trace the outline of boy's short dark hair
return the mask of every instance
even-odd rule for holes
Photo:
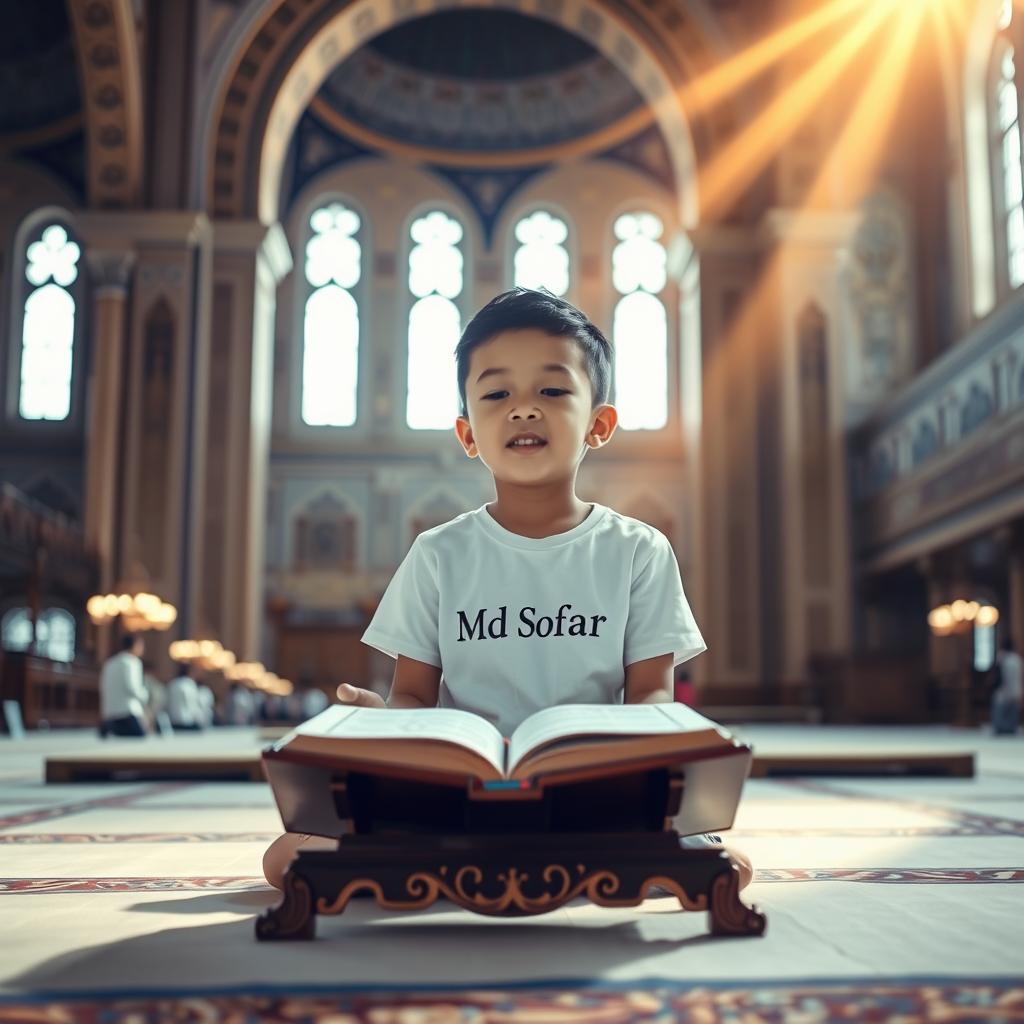
[[[581,347],[592,393],[592,409],[607,403],[614,358],[612,347],[602,332],[575,306],[544,288],[534,289],[516,287],[498,295],[476,313],[464,330],[456,349],[457,372],[460,400],[460,416],[468,417],[466,386],[472,351],[503,331],[536,329],[557,337],[573,337]]]
[[[133,648],[137,640],[142,638],[137,634],[128,632],[122,636],[121,647],[122,651],[128,651]]]

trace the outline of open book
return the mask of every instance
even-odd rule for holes
[[[483,717],[457,709],[369,709],[335,705],[305,723],[277,743],[275,750],[381,766],[464,775],[483,783],[526,780],[539,776],[677,755],[681,761],[687,754],[734,751],[735,743],[720,727],[683,704],[668,703],[645,705],[567,705],[543,709],[524,720],[506,743],[500,732]]]
[[[444,808],[461,820],[461,811],[440,793],[462,794],[461,800],[543,799],[545,793],[568,793],[554,810],[555,819],[565,820],[565,807],[580,799],[579,782],[611,801],[646,799],[638,789],[623,797],[625,781],[668,767],[682,775],[681,802],[672,824],[683,835],[731,827],[752,758],[751,747],[733,738],[725,729],[686,706],[676,703],[645,705],[567,705],[538,711],[522,723],[508,740],[482,716],[454,709],[368,709],[334,705],[264,750],[264,767],[287,830],[336,837],[348,830],[356,803],[393,822],[416,817],[442,820]],[[370,787],[341,780],[374,779]]]

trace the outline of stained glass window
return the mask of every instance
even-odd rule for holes
[[[41,614],[36,624],[36,635],[35,654],[57,661],[70,662],[75,658],[76,623],[73,615],[64,609],[50,607]],[[10,651],[24,651],[30,648],[32,637],[31,615],[27,606],[10,609],[4,616],[0,628],[3,648]]]
[[[310,218],[311,236],[306,245],[305,277],[312,290],[306,302],[303,332],[303,357],[301,411],[303,422],[315,426],[350,426],[356,421],[357,403],[359,332],[360,328],[359,306],[354,291],[360,281],[362,248],[357,236],[361,225],[360,215],[340,202],[333,202],[316,210]]]
[[[29,609],[25,607],[11,609],[4,615],[0,632],[3,648],[9,651],[23,651],[28,649],[32,640],[32,627]]]
[[[564,221],[544,210],[538,210],[518,221],[515,230],[515,239],[519,243],[514,258],[514,285],[535,289],[542,286],[558,296],[564,296],[569,289],[569,254],[565,244],[568,237],[568,228]]]
[[[77,279],[80,249],[60,224],[51,224],[43,230],[40,238],[29,245],[26,252],[26,277],[32,288],[25,300],[22,333],[19,415],[26,420],[64,420],[70,414],[76,302],[69,288]]]
[[[463,289],[464,258],[460,247],[464,230],[458,221],[443,211],[435,210],[414,221],[411,228],[412,245],[409,258],[409,288],[414,300],[409,315],[408,338],[408,379],[406,421],[411,429],[451,429],[458,414],[458,392],[455,369],[455,351],[461,332],[461,315],[456,301]]]
[[[1021,144],[1014,48],[1006,45],[999,66],[999,74],[996,89],[996,117],[998,136],[997,140],[1002,159],[1002,185],[1007,251],[1007,266],[1010,285],[1015,288],[1024,282],[1024,180],[1022,180]]]
[[[663,226],[659,218],[650,212],[632,212],[618,217],[614,223],[613,285],[620,294],[613,316],[613,338],[615,349],[615,402],[621,428],[656,430],[667,425],[668,399],[667,379],[668,329],[666,309],[660,296],[667,283],[666,251],[661,241]]]

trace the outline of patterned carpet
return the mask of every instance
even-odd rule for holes
[[[709,938],[705,914],[680,912],[671,898],[649,900],[638,909],[609,909],[578,902],[542,916],[507,921],[483,918],[441,903],[414,915],[384,911],[361,899],[339,917],[322,919],[313,943],[264,944],[253,941],[253,917],[277,899],[260,875],[260,856],[280,825],[268,788],[260,784],[167,782],[45,786],[40,782],[43,755],[88,750],[98,741],[77,733],[0,744],[0,1021],[304,1021],[382,1024],[639,1022],[698,1021],[1024,1021],[1024,740],[942,730],[800,730],[763,726],[744,731],[760,749],[804,743],[957,747],[979,751],[976,779],[774,779],[748,781],[737,822],[725,840],[750,854],[758,874],[744,896],[769,916],[765,938]],[[237,731],[187,740],[195,751],[254,748],[256,734]]]
[[[412,992],[305,993],[286,996],[249,994],[199,996],[187,999],[173,998],[64,1000],[44,1006],[25,1002],[15,1006],[0,1004],[0,1022],[82,1021],[93,1024],[157,1024],[161,1022],[264,1021],[276,1024],[502,1024],[659,1024],[679,1020],[700,1022],[718,1020],[788,1024],[827,1021],[892,1022],[928,1021],[959,1022],[1024,1020],[1024,987],[1002,983],[958,984],[920,982],[901,985],[762,986],[755,990],[652,984],[648,987],[617,989],[537,985],[491,990]]]

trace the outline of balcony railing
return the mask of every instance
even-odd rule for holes
[[[1002,521],[1024,510],[1024,295],[996,311],[959,344],[939,358],[854,432],[850,440],[858,551],[867,562],[893,562],[922,553],[939,542],[948,543]]]

